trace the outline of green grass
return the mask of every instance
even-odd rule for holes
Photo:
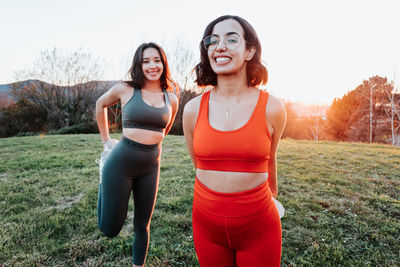
[[[278,156],[278,177],[280,193],[278,198],[286,208],[286,213],[282,220],[283,235],[282,266],[400,266],[400,149],[385,145],[282,140]],[[98,184],[98,167],[94,160],[99,157],[102,148],[98,135],[62,135],[64,136],[24,137],[0,139],[0,266],[127,266],[131,265],[132,211],[128,215],[125,226],[118,237],[111,239],[104,237],[97,228],[96,208]],[[182,136],[168,136],[164,142],[158,199],[152,219],[150,247],[146,266],[198,266],[194,250],[191,228],[191,207],[194,173]]]

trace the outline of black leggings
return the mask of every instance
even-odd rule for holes
[[[114,148],[107,159],[103,167],[102,174],[102,181],[99,186],[98,203],[97,209],[98,217],[98,227],[106,236],[111,237],[118,235],[126,219],[130,195],[132,190],[134,199],[134,236],[132,249],[133,259],[133,263],[137,265],[143,265],[146,257],[149,241],[149,230],[150,222],[156,200],[159,176],[161,149],[161,144],[149,145],[140,144],[124,137]]]

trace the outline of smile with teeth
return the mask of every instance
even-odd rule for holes
[[[215,60],[217,63],[225,63],[231,60],[231,58],[227,57],[216,57]]]
[[[159,73],[159,71],[157,70],[155,71],[148,71],[148,74],[153,75],[155,75]]]

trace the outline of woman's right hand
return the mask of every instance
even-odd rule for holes
[[[103,140],[103,146],[104,150],[112,150],[113,148],[119,141],[115,139],[110,139],[112,138],[108,139],[108,140],[104,142]]]

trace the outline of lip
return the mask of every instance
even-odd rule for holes
[[[153,76],[158,74],[161,72],[158,70],[150,70],[152,71],[148,71],[146,72],[150,75],[154,75]]]
[[[221,65],[223,65],[229,63],[232,59],[231,57],[224,55],[218,55],[213,57],[215,63]]]

